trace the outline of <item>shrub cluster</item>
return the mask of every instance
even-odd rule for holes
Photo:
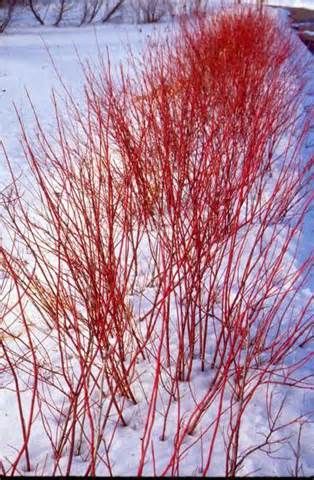
[[[85,105],[81,109],[66,89],[67,115],[60,113],[58,102],[54,101],[57,130],[53,138],[44,131],[36,114],[37,138],[35,145],[22,123],[25,154],[32,172],[38,198],[31,202],[24,198],[12,169],[12,186],[1,196],[5,212],[3,219],[13,244],[1,248],[1,266],[6,275],[2,287],[1,368],[11,379],[21,426],[21,442],[9,463],[2,459],[4,473],[19,473],[21,458],[26,459],[26,471],[32,471],[32,427],[40,422],[53,459],[48,473],[68,475],[73,472],[75,455],[85,459],[85,474],[114,473],[113,446],[121,427],[140,429],[140,440],[134,466],[136,474],[179,475],[189,452],[204,475],[210,473],[218,450],[223,474],[233,476],[240,472],[250,456],[267,449],[269,453],[288,439],[279,433],[301,418],[285,421],[281,418],[284,402],[276,403],[271,392],[274,385],[307,390],[314,389],[310,374],[303,373],[311,357],[311,297],[303,290],[314,258],[296,263],[303,218],[312,199],[308,187],[312,163],[299,160],[308,121],[302,111],[304,67],[294,40],[267,11],[247,7],[220,11],[210,16],[199,13],[181,22],[179,32],[166,42],[150,43],[141,62],[131,56],[129,69],[121,69],[118,79],[104,61],[98,70],[85,66]],[[241,428],[256,397],[265,399],[266,434],[262,440],[252,435],[250,447],[243,443]],[[140,423],[135,425],[133,413],[141,409]],[[202,389],[196,386],[200,374],[204,380]]]

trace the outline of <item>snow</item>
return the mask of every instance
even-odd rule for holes
[[[61,28],[45,27],[11,29],[1,37],[0,50],[2,62],[0,68],[0,90],[1,108],[0,137],[5,143],[9,154],[20,155],[22,151],[19,147],[19,130],[15,113],[12,107],[14,103],[26,123],[30,122],[32,116],[30,104],[25,101],[25,91],[29,92],[33,103],[39,115],[50,121],[47,111],[52,111],[51,100],[51,89],[54,87],[60,90],[60,85],[49,55],[54,59],[57,68],[61,73],[63,81],[79,95],[82,88],[83,75],[79,64],[79,60],[76,48],[83,62],[87,60],[97,63],[99,54],[98,48],[103,55],[109,46],[112,63],[118,65],[126,56],[129,44],[136,49],[140,49],[152,34],[160,29],[164,31],[168,27],[161,24],[153,27],[147,26],[126,25],[98,27],[91,26],[78,28],[72,27]]]
[[[108,50],[114,67],[126,61],[129,45],[137,54],[153,35],[163,36],[171,27],[166,23],[154,26],[121,25],[89,26],[78,29],[74,27],[12,27],[0,39],[0,138],[14,167],[27,176],[27,168],[20,140],[20,129],[14,105],[18,111],[28,131],[35,131],[34,118],[31,105],[26,99],[26,91],[30,96],[33,104],[46,129],[53,131],[54,125],[51,101],[51,88],[63,92],[56,72],[70,88],[79,105],[82,97],[83,75],[78,63],[77,51],[81,60],[97,63],[99,53]],[[139,367],[141,386],[136,391],[138,403],[134,406],[130,402],[125,408],[128,427],[118,426],[116,432],[116,415],[111,412],[106,429],[106,442],[110,442],[110,433],[115,434],[110,453],[110,459],[114,475],[135,475],[137,471],[142,432],[148,409],[145,397],[150,394],[154,372],[150,361],[144,360]],[[195,398],[201,399],[209,387],[212,373],[208,367],[203,373],[200,364],[195,362],[193,382],[180,385],[181,401],[172,403],[169,415],[173,420],[164,441],[159,440],[164,417],[163,398],[159,398],[152,436],[157,471],[161,472],[169,460],[169,454],[172,450],[177,418],[181,408],[187,415],[195,407]],[[21,440],[21,433],[15,394],[12,390],[12,379],[9,371],[1,371],[3,358],[0,357],[0,460],[6,468]],[[31,472],[26,472],[26,464],[20,465],[18,471],[25,475],[52,474],[54,466],[54,459],[51,453],[49,440],[37,416],[33,424],[30,444]],[[267,423],[265,419],[265,400],[268,394],[266,386],[261,386],[250,405],[241,428],[241,449],[247,448],[267,434]],[[278,453],[276,459],[270,461],[268,455],[260,451],[250,456],[244,464],[241,474],[284,475],[294,466],[293,452],[288,443]],[[287,402],[281,416],[282,423],[288,423],[312,408],[313,395],[304,396],[302,390],[286,391],[284,387],[278,387],[274,394],[273,405],[275,413],[287,392]],[[203,452],[199,442],[193,444],[196,436],[190,435],[184,441],[185,452],[180,464],[180,475],[200,476],[202,472]],[[56,370],[60,363],[60,354],[56,339],[45,325],[39,325],[37,348],[41,352],[43,364],[48,360]],[[313,423],[304,423],[302,435],[302,461],[305,474],[313,474],[314,464]],[[48,393],[60,410],[59,414],[46,411],[46,418],[53,436],[66,416],[65,395],[61,390],[53,389]],[[221,419],[219,438],[216,443],[210,475],[224,475],[220,457],[224,447],[223,428],[225,419]],[[88,466],[86,446],[83,441],[81,451],[75,453],[71,475],[84,475]],[[130,303],[142,310],[149,307],[150,287],[143,294],[130,295]],[[313,0],[272,0],[272,4],[314,8]],[[309,251],[312,241],[311,222],[314,214],[310,213],[306,221],[303,251]],[[4,155],[0,152],[0,189],[8,183],[9,177]],[[210,411],[206,412],[201,427],[214,421],[219,402],[218,394]],[[79,362],[69,345],[66,353],[75,373],[79,372]],[[141,277],[138,281],[136,291],[140,292],[147,282],[145,260]],[[68,458],[66,453],[60,460],[56,473],[65,475]],[[143,474],[154,474],[151,452]],[[25,392],[23,396],[23,408],[30,409],[31,393]],[[277,436],[298,433],[294,425],[276,434]],[[309,284],[302,295],[311,298],[314,286]],[[97,475],[109,475],[104,463],[97,469]],[[23,332],[23,322],[14,325],[16,336]],[[314,82],[308,94],[309,104],[314,100]],[[20,380],[25,387],[31,381],[27,373]],[[208,444],[212,433],[204,431],[204,445]],[[307,144],[314,141],[313,130]],[[51,56],[56,64],[57,72],[51,62]],[[51,354],[47,360],[45,349]],[[34,309],[33,318],[39,317]],[[107,400],[101,398],[105,408]],[[12,350],[17,347],[12,341]],[[156,337],[160,334],[157,328]]]

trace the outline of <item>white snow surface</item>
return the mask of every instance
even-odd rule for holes
[[[72,27],[11,27],[0,38],[0,138],[16,171],[27,172],[24,155],[20,142],[20,130],[15,107],[30,132],[34,127],[34,116],[27,95],[28,91],[35,108],[46,129],[53,131],[54,126],[51,101],[51,89],[61,90],[59,80],[51,61],[50,54],[64,82],[69,86],[79,105],[82,97],[83,77],[78,61],[77,51],[81,60],[97,61],[99,50],[104,53],[107,48],[112,62],[115,66],[126,59],[128,46],[138,53],[152,35],[163,36],[170,28],[166,22],[154,26],[118,25],[90,26],[78,28]],[[115,433],[110,455],[114,475],[134,475],[137,471],[143,423],[147,407],[143,393],[138,391],[139,403],[128,407],[130,421],[128,427],[119,427]],[[12,452],[21,444],[21,435],[15,394],[10,387],[10,379],[8,373],[2,374],[0,362],[0,460],[7,469]],[[241,474],[279,475],[289,474],[295,463],[292,445],[288,442],[270,459],[266,452],[257,451],[249,457]],[[49,442],[37,417],[32,428],[31,450],[32,470],[28,472],[19,467],[23,475],[49,474],[53,471],[54,459],[49,449]],[[241,430],[241,449],[252,447],[256,441],[255,436],[260,439],[265,428],[265,404],[262,387],[255,396],[245,416]],[[288,394],[283,417],[283,423],[313,409],[313,396],[299,389]],[[208,370],[203,372],[196,365],[193,383],[182,389],[181,408],[187,411],[193,406],[192,394],[199,398],[207,389],[211,374]],[[161,441],[159,437],[163,417],[157,415],[152,436],[157,472],[162,470],[174,441],[169,430],[165,441]],[[202,450],[199,443],[193,446],[193,436],[186,439],[186,447],[191,447],[181,461],[180,475],[202,475]],[[302,462],[304,473],[309,475],[314,473],[314,434],[313,423],[305,423],[302,433]],[[214,458],[209,475],[223,475],[224,471],[219,456],[224,447],[222,434],[220,441],[216,443]],[[75,455],[71,475],[84,475],[87,467],[83,448],[82,452]],[[314,0],[271,0],[271,4],[314,8]],[[0,191],[9,181],[8,171],[4,155],[0,152]],[[144,362],[141,367],[142,385],[150,385],[153,372],[150,365]],[[52,353],[52,358],[58,364],[58,352],[53,353],[54,343],[42,332],[41,339]],[[304,240],[304,250],[311,248],[311,217],[309,217]],[[274,394],[277,407],[286,392],[284,388],[278,386]],[[151,452],[144,470],[144,474],[153,474]],[[284,430],[277,435],[297,435],[296,426]],[[61,459],[57,473],[65,473],[67,456]],[[52,391],[55,401],[61,408],[62,395]],[[173,423],[177,421],[177,406],[173,405],[170,412],[173,417]],[[309,104],[314,97],[314,82],[309,92]],[[104,476],[109,472],[102,465],[97,473]],[[51,417],[51,429],[56,428],[57,420]],[[311,284],[303,295],[312,296]],[[29,400],[26,394],[23,398],[24,406]],[[308,141],[309,147],[314,140],[313,136]],[[207,416],[208,424],[211,415],[210,411]],[[5,232],[1,232],[1,237],[5,237]]]

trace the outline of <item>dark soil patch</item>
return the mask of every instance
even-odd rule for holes
[[[299,32],[299,37],[308,48],[311,52],[313,55],[314,53],[314,36],[306,33],[307,32]]]
[[[289,11],[289,15],[294,23],[309,23],[313,25],[314,25],[314,10],[304,9],[305,8],[287,7],[282,7]]]
[[[299,36],[302,41],[308,48],[314,54],[314,36],[306,32],[314,32],[314,10],[307,9],[303,8],[291,7],[274,7],[272,8],[283,8],[289,12],[289,16],[291,20],[291,26],[297,31]]]

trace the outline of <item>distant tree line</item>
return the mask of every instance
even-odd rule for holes
[[[119,15],[122,18],[129,18],[138,23],[155,23],[168,16],[173,16],[179,13],[191,13],[192,11],[206,9],[209,4],[209,0],[0,0],[0,33],[4,31],[5,29],[15,17],[17,11],[17,7],[28,9],[39,24],[59,26],[69,12],[79,5],[79,13],[77,21],[78,26],[95,22],[104,23],[108,22]],[[53,15],[47,15],[48,11],[53,5]]]

